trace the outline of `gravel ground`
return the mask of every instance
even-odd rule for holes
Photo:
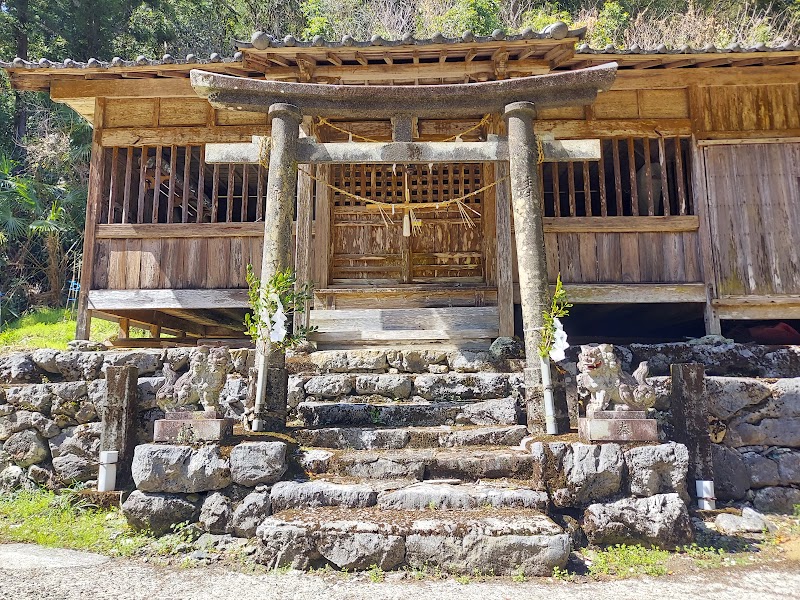
[[[19,544],[0,546],[0,598],[49,600],[62,599],[100,600],[196,600],[263,600],[286,599],[298,600],[381,599],[511,600],[545,598],[549,600],[627,600],[690,598],[694,600],[788,600],[800,598],[800,570],[795,563],[787,562],[767,566],[703,571],[697,574],[576,584],[548,580],[514,583],[506,580],[478,583],[460,584],[453,580],[429,581],[397,580],[398,574],[387,574],[387,582],[373,583],[360,578],[323,577],[295,572],[255,575],[227,571],[219,567],[203,567],[188,569],[154,566],[134,560],[119,559],[106,561],[96,555],[47,549]]]

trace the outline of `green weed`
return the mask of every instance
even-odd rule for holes
[[[376,564],[372,564],[367,572],[369,578],[371,582],[375,583],[379,583],[385,581],[385,572]]]
[[[554,567],[552,577],[555,579],[562,581],[574,581],[575,576],[566,569],[561,568],[556,566]],[[523,580],[524,582],[524,575]]]
[[[463,575],[457,576],[455,579],[459,584],[466,585],[472,582],[472,580],[470,576],[465,574]]]
[[[592,558],[592,563],[589,567],[589,576],[596,577],[603,575],[613,575],[620,578],[632,577],[641,575],[660,576],[667,574],[666,563],[670,555],[667,551],[635,545],[618,544],[596,552]]]
[[[98,552],[114,556],[129,556],[134,554],[152,541],[151,537],[131,530],[119,509],[99,509],[84,502],[75,502],[69,492],[58,494],[51,491],[37,489],[20,491],[0,496],[0,541],[31,543],[52,547],[60,547]]]

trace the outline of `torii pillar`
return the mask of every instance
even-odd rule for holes
[[[262,261],[260,277],[263,291],[268,281],[277,273],[291,266],[293,209],[297,190],[297,177],[298,173],[297,150],[302,113],[298,107],[288,104],[276,103],[271,105],[268,112],[271,123],[270,157],[264,221],[264,231]],[[258,370],[253,427],[254,431],[275,430],[286,427],[288,376],[285,365],[285,353],[277,349],[267,340],[260,339],[257,346],[256,365]]]
[[[506,106],[504,115],[507,122],[510,179],[519,279],[520,295],[526,357],[524,376],[526,388],[527,420],[528,431],[544,433],[544,410],[541,365],[550,363],[537,360],[542,337],[543,313],[548,308],[549,295],[543,223],[541,182],[538,173],[538,153],[533,124],[536,114],[535,104],[529,102],[516,102]]]

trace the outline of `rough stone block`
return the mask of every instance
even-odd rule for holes
[[[641,446],[625,451],[624,456],[628,471],[629,488],[632,495],[643,497],[669,493],[678,493],[685,503],[690,499],[687,490],[687,478],[689,457],[688,450],[684,445],[671,442],[655,446]]]
[[[324,506],[338,506],[348,508],[360,508],[374,506],[377,501],[378,492],[370,486],[359,484],[343,484],[321,480],[304,482],[285,481],[276,483],[271,490],[271,499],[272,511],[276,513],[288,509],[295,509],[314,508]]]
[[[138,530],[149,530],[156,535],[162,535],[169,532],[173,525],[187,521],[192,522],[197,518],[197,506],[182,496],[158,493],[146,493],[138,490],[131,493],[122,506],[123,513],[131,526]]]
[[[253,492],[245,497],[236,508],[232,516],[231,523],[231,529],[234,535],[239,537],[250,538],[255,536],[258,526],[271,514],[270,503],[270,494],[266,492]]]
[[[633,544],[651,545],[667,549],[673,549],[689,543],[693,540],[693,532],[689,515],[685,504],[677,494],[661,494],[641,499],[627,498],[608,504],[592,504],[585,511],[583,528],[591,543],[598,545]]]
[[[196,449],[188,446],[146,444],[135,447],[132,469],[134,482],[139,490],[149,492],[188,493],[217,490],[227,487],[231,482],[231,468],[229,460],[221,458],[219,446],[202,446]]]
[[[253,487],[260,484],[273,484],[287,471],[286,444],[282,442],[244,442],[234,447],[230,456],[231,475],[234,483],[249,487]]]

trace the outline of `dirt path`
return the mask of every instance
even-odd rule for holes
[[[371,583],[364,574],[345,579],[337,576],[324,577],[293,572],[252,575],[228,571],[218,567],[205,567],[185,569],[157,567],[135,560],[116,559],[109,561],[95,555],[15,544],[0,546],[0,598],[51,600],[71,599],[92,600],[258,600],[289,599],[296,600],[383,599],[510,600],[546,598],[550,600],[640,600],[644,599],[741,600],[788,600],[800,598],[800,571],[796,563],[746,568],[707,570],[698,574],[575,584],[547,580],[516,583],[506,580],[478,583],[461,584],[453,580],[419,582],[408,579],[399,580],[400,574],[388,574],[385,582]]]

